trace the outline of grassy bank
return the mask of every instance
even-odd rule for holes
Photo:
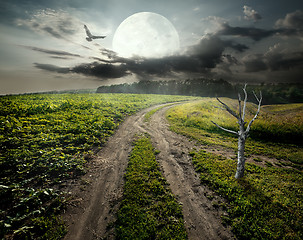
[[[187,234],[185,229],[181,206],[177,202],[170,190],[165,179],[161,175],[155,154],[157,153],[152,146],[150,141],[147,137],[143,137],[134,142],[134,147],[130,156],[126,176],[125,174],[126,183],[125,183],[123,200],[120,207],[116,224],[117,239],[187,239]]]
[[[208,185],[219,194],[228,200],[228,204],[227,211],[229,215],[223,219],[226,223],[232,226],[232,230],[236,235],[238,239],[303,239],[303,229],[302,225],[303,219],[303,175],[301,171],[289,169],[281,169],[273,167],[265,168],[247,163],[246,166],[246,177],[238,181],[232,176],[236,169],[236,162],[214,154],[201,151],[197,153],[192,153],[194,166],[200,174],[201,182]]]
[[[223,110],[214,107],[218,105],[216,99],[206,98],[202,101],[174,107],[167,112],[167,117],[171,125],[172,130],[197,140],[203,145],[223,149],[222,154],[215,154],[202,151],[192,153],[193,162],[200,175],[202,183],[209,185],[213,190],[227,199],[227,205],[228,217],[224,216],[223,220],[232,227],[233,231],[239,239],[303,239],[303,229],[302,225],[303,219],[303,175],[302,171],[303,159],[303,149],[300,138],[303,134],[303,123],[302,104],[264,106],[261,110],[260,118],[256,120],[252,126],[250,137],[246,144],[246,156],[255,155],[276,158],[276,164],[268,164],[261,166],[251,163],[246,163],[246,170],[244,178],[238,181],[234,177],[236,169],[236,161],[225,157],[224,150],[234,149],[236,157],[237,143],[237,138],[231,134],[226,133],[212,124],[211,120],[226,128],[237,131],[237,124],[235,119]],[[257,107],[249,102],[248,107],[247,119],[253,117]],[[237,101],[229,99],[221,99],[236,110]]]
[[[247,140],[246,149],[245,149],[247,156],[252,154],[263,155],[275,158],[279,160],[288,160],[288,165],[302,169],[303,159],[302,135],[303,133],[303,104],[290,104],[288,105],[280,105],[262,106],[260,116],[251,127],[250,136]],[[171,129],[179,133],[195,139],[206,145],[218,145],[237,150],[237,137],[220,129],[210,122],[213,121],[225,128],[238,131],[237,120],[225,111],[215,107],[219,105],[216,99],[212,98],[206,98],[202,101],[197,103],[190,103],[174,107],[167,112],[167,117],[171,125]],[[256,105],[248,102],[247,109],[247,122],[251,119],[256,111]],[[225,98],[223,98],[224,102],[233,107],[236,112],[238,101]]]

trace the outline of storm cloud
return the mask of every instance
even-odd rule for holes
[[[273,72],[276,71],[288,71],[296,69],[301,69],[301,73],[303,68],[303,51],[292,51],[279,44],[277,44],[272,47],[264,54],[258,54],[250,55],[246,56],[243,60],[245,67],[245,72],[254,72],[265,71],[265,70]]]
[[[219,35],[232,36],[241,37],[245,37],[250,38],[256,41],[259,41],[265,38],[267,38],[274,35],[280,31],[278,30],[267,30],[259,28],[251,27],[233,27],[231,26],[227,23],[222,23],[221,25],[221,29],[216,33]]]
[[[297,10],[297,11],[290,13],[289,13],[284,17],[286,18],[279,19],[276,21],[275,26],[276,28],[281,30],[281,34],[286,35],[296,35],[303,36],[303,11],[301,10]]]
[[[85,63],[77,66],[70,69],[70,72],[78,73],[90,76],[92,76],[104,79],[119,78],[123,77],[129,74],[127,69],[125,65],[121,64],[122,65],[107,64],[95,62],[87,64]]]
[[[276,36],[291,37],[296,35],[302,37],[303,35],[303,10],[296,10],[296,11],[289,13],[283,18],[276,20],[275,24],[271,29],[267,29],[252,27],[245,27],[231,26],[228,21],[217,17],[212,17],[206,18],[210,21],[216,25],[216,29],[214,33],[219,36],[225,36],[242,37],[254,40],[255,41],[260,41],[266,38]],[[261,18],[254,14],[252,8],[250,11],[250,15],[245,15],[245,19],[249,20],[250,19],[255,21]],[[244,6],[244,9],[246,9],[245,13],[248,14],[249,10],[248,6]]]
[[[16,36],[15,46],[20,46],[40,54],[32,54],[24,61],[27,67],[30,60],[33,66],[32,72],[38,72],[41,76],[46,75],[44,71],[51,72],[50,76],[55,78],[62,73],[61,78],[76,82],[75,78],[85,82],[91,81],[97,85],[100,80],[104,84],[137,80],[141,81],[157,79],[166,80],[202,77],[221,78],[231,81],[247,81],[245,80],[275,82],[277,76],[290,76],[284,80],[297,79],[303,74],[303,53],[302,49],[303,31],[303,14],[302,7],[294,7],[277,11],[275,15],[267,9],[275,9],[269,2],[252,3],[252,6],[233,2],[227,10],[222,2],[222,7],[210,1],[209,6],[217,6],[212,8],[206,8],[208,4],[195,4],[185,12],[185,6],[191,4],[180,1],[173,2],[175,6],[181,3],[182,7],[177,11],[169,9],[165,1],[159,2],[159,12],[172,22],[179,34],[181,48],[179,52],[170,56],[147,58],[137,56],[129,58],[122,57],[117,53],[111,50],[114,31],[124,19],[134,12],[139,12],[142,8],[126,12],[125,6],[130,3],[120,1],[121,6],[112,7],[112,3],[106,3],[108,8],[104,10],[104,4],[97,0],[90,6],[83,2],[74,2],[67,7],[63,7],[69,0],[59,4],[47,1],[25,0],[14,0],[1,3],[5,8],[0,9],[2,22],[7,18],[18,31],[12,36]],[[90,26],[98,32],[107,32],[107,38],[101,41],[86,42],[83,24]],[[14,48],[15,56],[27,56],[28,52],[23,49]],[[6,29],[5,37],[11,30]],[[5,12],[11,10],[10,16]],[[2,60],[6,64],[5,55]],[[163,9],[163,3],[167,8]]]
[[[217,35],[207,34],[199,41],[199,43],[190,47],[181,55],[168,56],[161,58],[124,58],[120,57],[114,52],[110,50],[101,49],[101,52],[107,59],[96,57],[92,58],[97,61],[90,63],[84,63],[74,67],[70,67],[68,72],[65,67],[62,69],[61,73],[77,73],[96,77],[101,79],[120,78],[134,73],[139,79],[144,79],[149,76],[158,77],[170,77],[177,73],[185,73],[189,74],[204,73],[208,72],[224,60],[224,51],[229,48],[239,52],[244,51],[249,48],[245,45],[236,43],[230,40],[223,40],[219,37]],[[42,64],[36,64],[37,68],[49,71],[60,72],[60,67],[51,66]],[[35,50],[39,50],[50,54],[53,51],[32,48]]]
[[[251,48],[247,45],[242,43],[248,41],[242,41],[239,44],[239,39],[250,39],[255,42],[259,42],[266,38],[284,36],[299,36],[303,32],[302,21],[303,12],[298,10],[292,13],[287,14],[283,19],[278,19],[272,29],[265,29],[253,27],[233,27],[227,22],[216,18],[212,19],[219,27],[211,33],[206,34],[195,44],[184,49],[181,54],[159,58],[147,58],[139,57],[127,58],[121,57],[115,52],[106,48],[101,48],[98,55],[89,57],[93,62],[84,63],[66,68],[48,64],[35,63],[36,68],[47,71],[65,74],[75,73],[94,77],[101,80],[114,79],[126,77],[132,75],[142,82],[147,79],[160,78],[173,78],[179,75],[190,77],[200,75],[222,77],[228,79],[234,78],[237,72],[248,73],[255,73],[264,72],[268,73],[279,72],[296,72],[296,74],[291,75],[298,79],[298,73],[302,73],[303,63],[303,52],[298,50],[292,46],[285,46],[277,44],[271,47],[263,53],[252,53],[245,55],[240,58],[236,53],[244,53]],[[80,55],[62,51],[51,50],[34,47],[27,47],[32,50],[53,55],[53,57],[81,57]],[[247,19],[256,21],[261,19],[257,12],[245,5],[244,12]],[[67,32],[68,30],[61,30],[61,32]],[[60,29],[62,24],[55,29]],[[230,53],[232,49],[233,54]]]

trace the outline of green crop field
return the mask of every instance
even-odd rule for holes
[[[263,106],[259,117],[252,126],[249,139],[246,144],[246,157],[255,156],[254,162],[246,163],[246,171],[243,179],[237,180],[234,177],[236,165],[237,137],[216,127],[211,120],[226,128],[237,131],[237,120],[225,111],[216,107],[221,106],[215,98],[204,98],[202,101],[180,105],[170,109],[167,113],[167,118],[171,125],[171,130],[197,140],[206,147],[222,149],[220,154],[203,151],[193,151],[191,154],[195,168],[200,174],[202,183],[209,185],[212,189],[225,198],[228,203],[222,207],[226,208],[228,215],[222,217],[225,223],[231,226],[238,239],[303,239],[303,172],[303,146],[302,142],[303,130],[303,104],[296,104]],[[247,107],[247,122],[251,119],[256,111],[256,105],[249,103]],[[226,98],[220,99],[236,110],[239,102]],[[235,158],[230,159],[225,156],[225,151],[235,151]],[[264,162],[261,157],[272,158],[273,162],[258,163]]]
[[[19,239],[57,239],[64,235],[65,229],[63,225],[56,215],[61,211],[65,201],[64,195],[57,189],[64,180],[73,178],[85,172],[85,164],[94,152],[102,146],[127,115],[133,114],[139,110],[155,104],[194,99],[190,97],[150,95],[122,94],[33,94],[35,95],[0,96],[0,165],[1,169],[0,178],[0,203],[1,207],[0,218],[0,237]]]

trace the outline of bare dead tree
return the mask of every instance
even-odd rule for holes
[[[216,99],[223,105],[222,109],[226,110],[226,111],[236,118],[237,118],[239,126],[239,130],[238,132],[224,128],[220,126],[216,123],[212,121],[211,122],[221,129],[227,132],[235,134],[238,136],[238,155],[237,170],[235,176],[236,180],[244,176],[245,164],[245,159],[244,155],[245,143],[252,124],[254,122],[258,115],[260,111],[262,98],[262,94],[260,90],[260,98],[258,98],[254,91],[253,93],[258,103],[258,108],[256,113],[245,129],[245,126],[247,122],[245,122],[245,115],[247,99],[246,84],[245,85],[243,89],[244,93],[243,108],[242,110],[242,102],[240,93],[238,93],[239,111],[238,115],[236,112],[235,112],[218,98]]]

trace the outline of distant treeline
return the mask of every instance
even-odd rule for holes
[[[91,93],[95,93],[96,91],[96,89],[76,89],[74,90],[59,90],[47,91],[35,92],[31,93],[15,94],[7,94],[10,95],[28,95],[45,94],[74,94]]]
[[[224,97],[237,98],[238,92],[242,92],[243,84],[232,84],[222,79],[218,80],[200,78],[198,79],[189,79],[182,81],[170,80],[172,81],[142,81],[130,84],[123,84],[107,86],[101,86],[97,89],[97,93],[126,93],[149,94],[185,95],[191,96],[214,97]],[[263,100],[263,104],[293,103],[303,102],[303,84],[271,84],[249,85],[247,87],[248,94],[252,91],[258,93],[262,90]],[[252,94],[249,94],[249,100],[254,101]]]

